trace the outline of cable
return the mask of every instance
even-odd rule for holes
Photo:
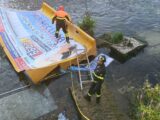
[[[27,88],[31,86],[31,84],[24,86],[11,90],[0,94],[0,97],[14,92]]]

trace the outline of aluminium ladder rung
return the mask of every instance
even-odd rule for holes
[[[85,59],[81,59],[77,58],[79,61],[83,60]]]
[[[85,64],[78,64],[81,65],[87,65],[87,63]]]
[[[93,81],[90,80],[85,80],[87,81],[82,81],[82,83],[89,83]]]
[[[91,81],[93,81],[92,72],[91,74],[90,64],[87,53],[85,50],[86,49],[76,49],[77,59],[78,68],[79,68],[83,65],[87,65],[86,66],[88,65],[89,69],[89,71],[85,71],[85,72],[89,72],[89,74],[85,75],[82,74],[80,69],[78,69],[79,76],[78,74],[80,82],[81,90],[83,89],[83,83],[93,82]],[[80,62],[81,60],[85,60],[83,56],[83,59],[78,57],[80,56],[79,55],[77,51],[79,50],[84,50],[84,52],[80,54],[86,55],[85,56],[87,61],[88,62],[84,64],[80,64]],[[82,77],[84,76],[92,78],[90,79],[92,80],[83,80]]]
[[[90,74],[81,74],[81,76],[90,76]]]

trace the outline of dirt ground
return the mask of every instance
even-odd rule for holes
[[[94,120],[124,120],[123,115],[118,108],[114,100],[114,98],[111,92],[108,88],[107,86],[107,82],[106,81],[103,83],[102,90],[102,95],[101,100],[99,104],[96,103],[96,96],[92,96],[91,101],[92,102],[89,102],[84,99],[84,95],[86,95],[88,91],[89,87],[91,83],[89,83],[85,84],[83,91],[82,89],[81,91],[80,86],[78,82],[76,81],[74,81],[74,87],[75,97],[80,108],[84,115],[88,117],[89,119]]]

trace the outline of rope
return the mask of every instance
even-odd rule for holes
[[[86,120],[90,120],[88,117],[83,114],[79,107],[79,105],[76,99],[75,94],[75,90],[73,80],[73,74],[72,69],[70,72],[72,84],[72,88],[71,91],[76,105],[78,110],[82,117],[86,119]],[[71,60],[70,62],[70,67],[71,65]],[[71,54],[71,53],[70,52],[70,54]]]
[[[31,84],[24,86],[11,90],[0,94],[0,97],[14,92],[27,88],[31,86]]]

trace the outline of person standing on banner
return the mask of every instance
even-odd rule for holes
[[[54,16],[52,20],[52,23],[53,25],[56,20],[56,28],[55,37],[58,38],[59,32],[59,31],[62,27],[63,32],[65,33],[66,41],[67,43],[71,43],[69,41],[69,37],[67,28],[66,19],[69,21],[71,21],[67,12],[65,11],[64,10],[64,6],[59,6],[57,11],[56,11]]]
[[[96,94],[96,103],[99,103],[100,102],[101,94],[101,88],[104,81],[105,76],[106,72],[105,65],[104,63],[106,62],[106,57],[104,55],[100,55],[98,58],[98,62],[96,67],[93,73],[93,78],[94,80],[90,87],[90,88],[87,95],[84,96],[85,99],[90,102],[91,100],[91,96],[94,94]]]

